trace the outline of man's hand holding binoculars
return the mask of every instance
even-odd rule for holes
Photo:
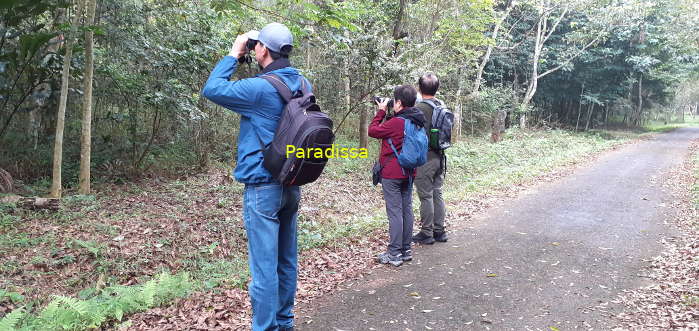
[[[246,34],[242,34],[237,36],[229,53],[229,56],[232,56],[236,58],[239,58],[245,55],[248,51],[246,48],[246,44],[249,38],[247,32]]]
[[[258,42],[259,32],[255,30],[252,30],[244,34],[237,36],[229,53],[229,56],[237,57],[240,63],[252,62],[251,56],[248,56],[249,52],[254,49]]]

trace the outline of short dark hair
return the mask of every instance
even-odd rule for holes
[[[280,58],[289,58],[289,54],[291,53],[292,47],[293,46],[287,45],[286,45],[281,48],[280,52],[276,52],[271,50],[268,48],[268,50],[272,59],[276,60]]]
[[[431,95],[435,95],[438,89],[440,84],[438,79],[436,75],[430,72],[428,72],[419,78],[418,84],[420,92],[423,94]]]
[[[402,85],[394,88],[394,100],[400,100],[402,105],[406,107],[414,107],[417,96],[417,90],[411,85]]]

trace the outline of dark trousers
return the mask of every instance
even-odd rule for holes
[[[426,164],[418,168],[415,180],[415,185],[420,201],[421,232],[431,238],[436,233],[443,233],[445,230],[444,222],[446,213],[444,201],[442,195],[442,190],[444,179],[444,173],[441,161],[441,157],[430,155]]]
[[[400,254],[410,249],[411,245],[414,218],[412,208],[412,184],[406,179],[388,179],[382,178],[382,185],[387,214],[389,221],[389,231],[390,241],[388,247],[388,253],[395,256]]]

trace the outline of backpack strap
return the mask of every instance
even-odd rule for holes
[[[259,77],[270,83],[277,91],[282,97],[285,103],[287,103],[291,100],[292,96],[292,92],[290,88],[285,84],[283,80],[274,74],[268,74]]]
[[[398,153],[396,148],[394,144],[393,143],[391,138],[388,138],[388,142],[393,151],[393,153],[396,159],[398,159]],[[405,174],[405,170],[402,166],[401,168],[400,166],[400,163],[399,166],[401,169],[403,174],[404,176]],[[390,160],[389,161],[390,163]]]
[[[281,96],[284,102],[284,103],[288,103],[291,99],[292,93],[291,89],[285,84],[281,78],[274,74],[268,74],[259,77],[270,83],[277,91]],[[260,150],[263,151],[267,148],[266,147],[256,130],[252,130],[254,131],[260,146]]]
[[[306,79],[302,78],[300,78],[301,84],[300,91],[305,95],[312,93],[308,84],[306,84]]]
[[[423,102],[429,105],[434,109],[438,107],[438,106],[444,106],[444,103],[437,99],[432,98],[430,99],[424,99],[420,101]],[[440,104],[438,105],[436,102],[435,104],[435,100]]]

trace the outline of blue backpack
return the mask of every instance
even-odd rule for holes
[[[428,145],[428,139],[424,128],[416,126],[413,122],[408,119],[403,118],[404,122],[404,135],[402,148],[399,154],[391,139],[389,137],[388,141],[404,173],[406,169],[411,171],[426,163],[427,159]]]

